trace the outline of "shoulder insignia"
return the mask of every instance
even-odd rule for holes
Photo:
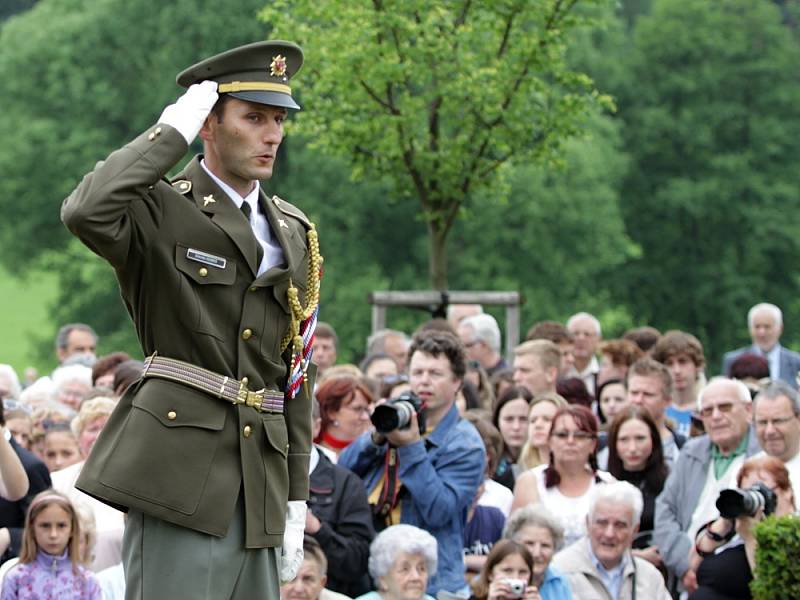
[[[171,183],[173,188],[183,194],[190,192],[192,188],[192,183],[188,180],[177,180]]]
[[[272,199],[273,204],[282,212],[287,215],[297,219],[303,223],[306,228],[310,228],[312,225],[307,216],[299,209],[290,203],[282,199],[277,196],[273,196]]]

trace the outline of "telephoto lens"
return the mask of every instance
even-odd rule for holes
[[[741,516],[755,516],[759,509],[762,508],[765,516],[773,513],[777,503],[777,498],[774,492],[764,484],[760,482],[748,489],[729,489],[721,491],[716,504],[721,516],[730,519],[734,519]]]
[[[417,411],[419,429],[421,434],[425,432],[425,424],[424,413],[421,399],[412,392],[407,392],[395,398],[389,400],[383,404],[376,406],[371,416],[371,420],[377,432],[383,435],[392,431],[405,429],[409,427],[413,413]]]

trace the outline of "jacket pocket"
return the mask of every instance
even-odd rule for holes
[[[105,485],[189,516],[195,512],[205,489],[227,414],[227,407],[223,402],[180,384],[156,379],[146,379],[133,399],[130,410],[109,459],[103,469],[102,480]]]
[[[230,288],[236,281],[236,263],[229,258],[215,253],[207,252],[182,244],[177,244],[175,251],[175,268],[185,276],[181,278],[178,302],[186,309],[179,312],[183,323],[193,331],[213,336],[224,342],[227,321],[224,308],[231,301]]]
[[[288,434],[284,418],[280,415],[269,415],[264,417],[262,421],[265,430],[267,446],[262,453],[266,475],[265,498],[265,529],[267,534],[283,534],[285,527],[285,513],[288,500],[288,492],[289,484],[287,460],[287,455],[289,448]]]

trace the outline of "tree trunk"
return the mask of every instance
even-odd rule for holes
[[[429,271],[430,283],[433,290],[448,290],[446,240],[448,231],[439,223],[434,221],[428,223],[429,242],[430,246],[429,259]]]

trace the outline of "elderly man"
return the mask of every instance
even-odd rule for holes
[[[463,319],[459,325],[457,331],[467,351],[468,359],[477,361],[483,368],[490,377],[499,370],[508,368],[508,364],[500,353],[501,345],[501,332],[496,320],[489,314],[480,314]]]
[[[754,420],[757,438],[765,454],[779,458],[785,465],[789,473],[796,502],[800,499],[800,398],[798,392],[785,383],[780,381],[773,383],[757,395],[754,401]]]
[[[768,360],[771,380],[783,380],[797,390],[798,385],[796,380],[800,366],[800,354],[783,347],[779,341],[783,328],[782,311],[776,306],[769,303],[761,303],[752,307],[748,313],[748,326],[752,341],[752,345],[726,353],[723,360],[723,373],[729,377],[732,363],[741,355],[745,353],[753,353],[764,356]]]
[[[666,589],[662,575],[652,564],[631,554],[630,550],[633,539],[637,532],[643,505],[642,493],[630,483],[619,481],[595,487],[590,502],[587,518],[587,535],[555,556],[552,564],[567,575],[575,598],[590,599],[627,600],[637,598],[644,600],[669,600],[670,596]]]
[[[719,515],[715,503],[721,490],[735,486],[735,476],[744,460],[760,451],[758,441],[749,426],[752,410],[751,395],[743,382],[720,377],[711,380],[699,395],[698,404],[706,434],[689,440],[683,448],[656,503],[654,540],[668,569],[681,580],[684,588],[691,592],[696,588],[696,575],[689,567],[689,554],[699,528]]]
[[[558,374],[561,361],[561,354],[557,346],[549,340],[540,339],[525,342],[516,348],[513,364],[514,371],[513,376],[514,383],[529,390],[535,396],[548,392],[555,393]]]
[[[597,388],[597,377],[600,367],[596,354],[602,335],[600,323],[595,316],[585,312],[580,312],[570,317],[567,323],[567,328],[573,339],[573,348],[574,366],[571,375],[578,377],[583,380],[589,392],[594,395]]]
[[[403,373],[406,369],[406,355],[410,342],[408,336],[401,331],[389,329],[383,329],[373,333],[368,337],[367,344],[366,355],[371,355],[379,353],[383,353],[388,355],[394,359],[397,364],[399,372]]]

